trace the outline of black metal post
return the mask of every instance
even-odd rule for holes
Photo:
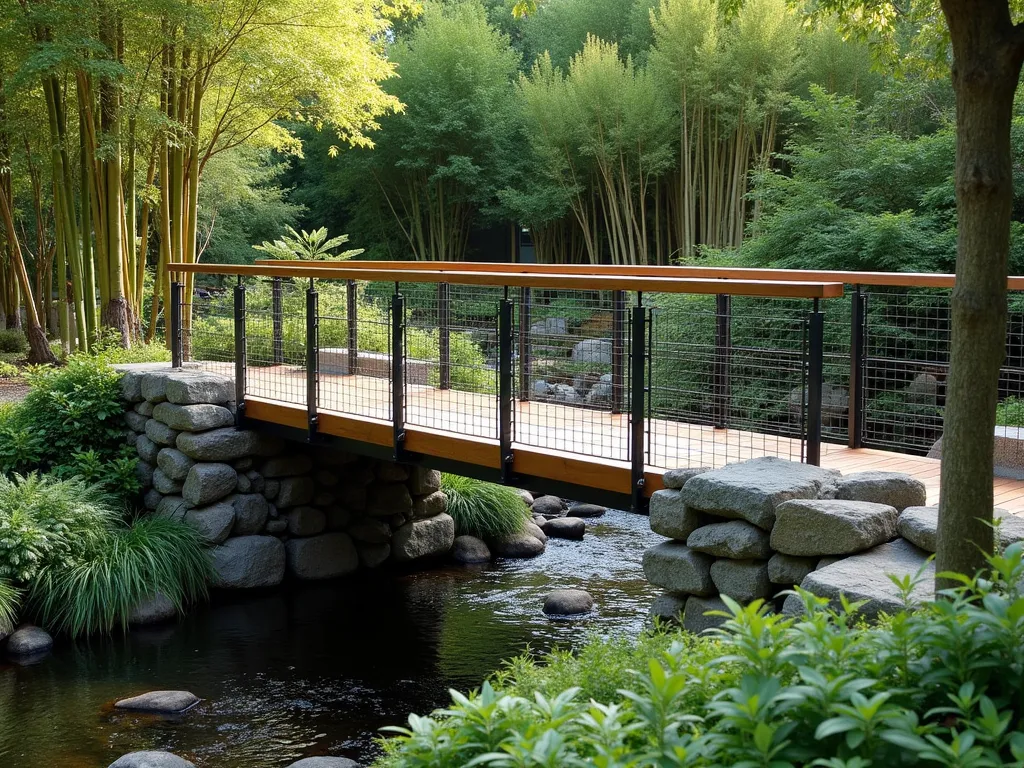
[[[508,484],[512,481],[513,467],[512,442],[513,438],[513,345],[514,341],[513,316],[513,304],[506,296],[499,302],[498,327],[498,374],[499,378],[498,397],[498,424],[502,482]]]
[[[306,356],[307,390],[306,394],[307,408],[308,439],[311,443],[316,437],[318,428],[318,393],[319,371],[319,326],[318,297],[313,278],[310,278],[306,296]]]
[[[450,389],[451,381],[450,333],[450,318],[451,314],[450,293],[450,284],[444,283],[438,283],[439,369],[439,388],[443,390]]]
[[[356,280],[349,280],[346,285],[347,303],[347,310],[348,362],[347,371],[349,375],[357,374],[358,358],[358,308],[357,285]]]
[[[405,358],[405,300],[397,284],[391,302],[392,324],[391,349],[392,379],[392,410],[394,457],[396,461],[400,461],[404,453],[405,431],[404,423],[405,387],[405,371],[404,366]]]
[[[624,394],[627,314],[625,291],[615,289],[612,293],[612,397],[611,401],[612,413],[622,413],[623,409]]]
[[[731,342],[731,295],[719,294],[716,297],[716,333],[714,383],[714,411],[716,428],[723,429],[727,427],[731,401],[731,383],[730,374],[732,347]]]
[[[529,287],[523,286],[520,291],[519,314],[519,369],[520,377],[519,400],[528,401],[531,397],[531,380],[532,354],[531,325],[532,293]]]
[[[806,455],[807,463],[816,466],[820,465],[822,425],[822,393],[824,373],[823,368],[823,314],[820,310],[820,301],[814,298],[813,309],[808,318],[808,347],[807,414],[806,418],[807,430],[806,440],[807,448]]]
[[[867,295],[862,292],[861,286],[857,285],[851,297],[851,365],[849,383],[848,422],[848,443],[851,448],[863,447],[865,413],[865,382],[867,351]]]
[[[168,330],[172,357],[172,367],[177,368],[181,367],[183,360],[182,331],[182,284],[177,281],[173,281],[170,286],[170,306],[166,316],[169,326]]]
[[[647,503],[644,491],[645,479],[645,413],[646,385],[645,379],[647,339],[646,312],[642,304],[642,294],[637,293],[637,304],[632,310],[630,356],[630,448],[632,485],[631,492],[633,512],[641,512],[645,510]]]
[[[283,301],[283,287],[282,278],[274,277],[272,281],[272,306],[273,362],[280,365],[284,362]]]
[[[240,276],[234,290],[234,330],[235,352],[235,385],[236,425],[241,426],[244,420],[247,365],[246,312],[246,289]]]

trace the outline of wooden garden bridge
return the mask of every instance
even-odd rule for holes
[[[769,455],[852,471],[879,469],[909,472],[926,482],[931,503],[938,501],[939,461],[926,455],[941,432],[941,411],[948,354],[948,295],[954,279],[949,275],[663,267],[387,262],[264,262],[253,265],[172,264],[171,343],[175,365],[188,359],[235,375],[239,419],[294,439],[329,442],[361,454],[422,463],[439,469],[620,507],[642,508],[667,468],[709,466]],[[1024,318],[1012,314],[1001,396],[1024,395]],[[237,278],[235,289],[221,300],[194,300],[188,286],[197,274]],[[1024,512],[1024,480],[994,478],[997,506]],[[1024,290],[1024,278],[1010,278],[1010,290]]]

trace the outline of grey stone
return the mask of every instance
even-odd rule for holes
[[[154,418],[175,430],[197,432],[232,425],[234,421],[234,416],[230,410],[222,406],[205,403],[189,405],[179,405],[168,402],[156,404],[153,414]]]
[[[308,580],[334,578],[356,571],[359,566],[359,555],[351,538],[345,532],[333,532],[311,537],[290,539],[285,545],[289,571],[298,578]]]
[[[232,379],[215,374],[196,371],[170,373],[166,379],[166,399],[171,403],[180,405],[203,404],[222,404],[231,401],[234,397],[234,383]]]
[[[605,374],[590,388],[586,395],[585,399],[588,404],[600,405],[608,403],[612,398],[614,391],[614,386],[611,380],[610,374]]]
[[[318,448],[314,457],[318,465],[329,467],[340,467],[357,462],[359,458],[358,456],[349,452],[330,448]]]
[[[690,479],[700,474],[707,472],[711,468],[703,467],[698,468],[679,468],[666,471],[663,475],[663,484],[666,489],[681,490]]]
[[[339,476],[333,470],[327,469],[323,469],[316,472],[314,476],[318,485],[329,488],[332,488],[338,485],[339,481]]]
[[[409,473],[408,485],[411,495],[415,497],[423,496],[427,496],[440,490],[441,484],[441,473],[435,470],[432,470],[421,467],[412,467]]]
[[[538,523],[530,521],[527,521],[524,525],[524,531],[543,543],[547,543],[548,538],[544,530],[543,526]],[[541,517],[545,525],[549,522],[551,522]]]
[[[236,490],[240,493],[248,493],[252,491],[252,483],[246,475],[238,472],[236,486]]]
[[[189,510],[184,516],[185,522],[192,526],[208,544],[219,544],[226,540],[230,534],[235,521],[235,511],[231,503],[221,502],[208,506]]]
[[[845,559],[845,556],[829,556],[821,558],[818,560],[814,570],[819,570],[842,560]]]
[[[607,512],[607,508],[599,505],[587,503],[575,503],[569,506],[567,514],[570,516],[580,518],[593,518],[602,516]]]
[[[232,461],[232,465],[238,472],[249,471],[253,466],[253,461],[252,457],[245,457]]]
[[[746,604],[758,599],[765,599],[771,596],[773,589],[769,579],[767,561],[761,560],[740,560],[718,559],[711,566],[711,577],[719,593],[731,597],[738,602]]]
[[[720,597],[700,597],[694,596],[687,599],[684,615],[683,626],[686,631],[695,634],[700,634],[722,626],[728,619],[722,616],[710,616],[706,613],[713,611],[723,611],[728,612],[728,608]]]
[[[726,522],[710,524],[697,529],[690,534],[686,542],[691,549],[717,557],[737,560],[758,559],[768,559],[772,553],[769,534],[756,526],[741,520],[734,520]]]
[[[934,406],[938,403],[939,381],[934,375],[926,373],[920,373],[911,381],[906,390],[909,401],[919,405],[929,405]]]
[[[150,419],[146,421],[145,430],[147,437],[159,446],[174,446],[179,435],[179,432],[154,419]]]
[[[360,563],[363,567],[371,569],[376,568],[384,564],[390,556],[391,551],[391,547],[390,543],[369,544],[360,541],[356,546],[358,553]]]
[[[137,433],[145,432],[147,423],[149,418],[132,410],[130,411],[126,411],[124,415],[124,421],[130,429]]]
[[[133,607],[129,614],[128,621],[130,625],[150,625],[165,622],[176,618],[178,611],[173,602],[164,594],[159,591],[140,601]]]
[[[151,482],[155,490],[162,494],[166,495],[181,494],[184,483],[180,480],[176,480],[169,478],[161,469],[157,469],[152,473]]]
[[[254,588],[276,586],[282,582],[285,570],[285,547],[277,537],[254,535],[229,538],[221,545],[213,549],[214,586],[232,589]]]
[[[279,480],[279,489],[275,501],[277,508],[282,509],[309,504],[313,499],[315,488],[315,484],[312,478],[308,476],[286,478]]]
[[[571,403],[578,403],[581,399],[575,388],[567,384],[554,384],[550,397],[556,402]]]
[[[234,518],[233,535],[238,536],[258,534],[264,527],[270,514],[270,506],[263,496],[259,494],[238,494],[224,501],[230,503],[234,512]]]
[[[642,562],[646,578],[652,584],[673,593],[684,593],[694,595],[711,595],[714,591],[710,570],[713,559],[707,555],[693,551],[683,543],[678,541],[666,541],[644,551]]]
[[[136,711],[156,713],[180,713],[190,708],[201,700],[191,692],[176,690],[159,690],[116,701],[114,705],[115,709],[126,709]]]
[[[285,768],[361,768],[360,764],[347,758],[339,757],[320,756],[302,759],[289,765]]]
[[[594,599],[588,592],[578,589],[558,589],[550,593],[545,599],[542,610],[548,616],[571,616],[587,614],[594,609]]]
[[[574,345],[570,358],[575,362],[602,365],[611,365],[613,357],[613,349],[611,340],[599,339],[586,339]]]
[[[897,521],[897,532],[901,536],[920,548],[930,553],[935,553],[937,549],[938,506],[912,506],[903,510]]]
[[[155,408],[154,404],[147,401],[142,401],[134,405],[133,410],[137,413],[148,418],[152,416]]]
[[[20,627],[13,632],[7,640],[6,649],[7,654],[11,656],[35,656],[49,651],[53,645],[53,639],[46,631],[39,627],[29,625]]]
[[[393,558],[399,562],[407,562],[426,557],[439,556],[447,553],[452,547],[455,536],[455,522],[448,514],[441,514],[427,519],[410,521],[395,531],[391,542]]]
[[[262,493],[264,490],[266,481],[260,473],[251,469],[244,472],[244,476],[249,480],[251,491],[255,493]]]
[[[287,526],[287,521],[280,519],[271,519],[273,520],[268,520],[265,526],[265,530],[268,534],[279,535],[285,533]]]
[[[261,468],[261,474],[266,478],[279,478],[307,474],[313,469],[312,459],[307,454],[295,454],[293,455],[280,456],[268,459]]]
[[[443,491],[436,491],[428,495],[415,498],[413,504],[412,517],[419,519],[428,518],[445,512],[447,508],[447,497]]]
[[[413,511],[413,500],[406,485],[401,483],[392,483],[390,484],[375,484],[371,488],[366,501],[366,507],[370,513],[376,516],[386,517],[397,513],[405,515]]]
[[[649,610],[649,617],[678,624],[682,624],[683,620],[683,616],[687,599],[686,595],[678,595],[666,592],[655,598]]]
[[[543,530],[545,534],[551,537],[557,538],[579,540],[583,539],[585,532],[585,523],[581,518],[568,517],[549,519]]]
[[[397,513],[385,519],[387,523],[392,530],[399,528],[412,518],[408,518],[404,515]]]
[[[531,334],[541,336],[566,335],[568,332],[568,322],[566,318],[552,317],[548,317],[531,324],[530,331]]]
[[[771,535],[771,548],[784,554],[801,556],[844,555],[865,550],[890,540],[896,536],[898,513],[892,506],[860,501],[832,500],[794,500],[780,504],[776,511],[777,519]]]
[[[222,463],[200,463],[193,466],[189,471],[181,491],[184,501],[194,507],[204,506],[223,498],[234,491],[237,483],[237,472],[230,465]]]
[[[772,583],[789,587],[795,585],[799,585],[808,574],[814,571],[817,565],[817,559],[792,556],[779,553],[774,553],[768,562],[768,577]]]
[[[343,507],[337,505],[333,505],[326,510],[327,522],[327,526],[328,530],[343,530],[348,527],[352,517],[351,513]]]
[[[163,497],[164,496],[154,489],[149,489],[145,494],[143,498],[143,502],[146,509],[151,511],[155,511]]]
[[[553,391],[553,387],[546,381],[542,379],[538,379],[533,382],[532,388],[534,396],[543,397],[547,397],[551,395]]]
[[[139,461],[135,467],[135,475],[141,488],[145,490],[153,486],[154,482],[154,467],[147,462]]]
[[[823,424],[827,426],[840,424],[846,416],[849,406],[849,395],[847,389],[826,383],[823,384],[821,395],[821,412]],[[805,387],[797,387],[791,390],[788,403],[791,416],[794,420],[799,420],[803,416],[806,393]]]
[[[877,471],[868,471],[850,474],[840,479],[836,493],[836,499],[873,502],[893,506],[899,513],[908,507],[925,505],[927,498],[926,486],[919,480],[905,473]]]
[[[494,556],[512,558],[530,558],[535,557],[543,553],[545,549],[545,543],[525,532],[498,537],[488,542],[490,548]]]
[[[146,400],[152,403],[158,403],[166,400],[167,378],[169,371],[160,371],[162,372],[148,373],[142,375],[140,388],[141,396]]]
[[[184,481],[195,462],[194,460],[175,448],[168,447],[161,449],[157,455],[156,463],[160,469],[166,476],[172,480]]]
[[[326,528],[327,523],[325,513],[319,509],[309,506],[300,506],[289,510],[281,516],[286,520],[288,533],[293,536],[300,537],[309,537],[323,532]]]
[[[683,502],[689,507],[723,517],[742,519],[769,531],[775,521],[775,509],[779,504],[792,499],[813,499],[833,495],[839,474],[835,471],[772,457],[762,457],[700,474],[690,479],[680,492]]]
[[[921,574],[921,579],[911,594],[911,605],[934,599],[935,566],[933,562],[927,562],[928,554],[902,538],[878,546],[866,552],[846,558],[808,574],[800,587],[828,600],[833,607],[838,608],[840,594],[845,594],[850,601],[867,601],[858,611],[868,619],[875,619],[881,611],[892,615],[903,609],[900,592],[890,579],[890,575],[900,578]],[[784,613],[792,615],[803,613],[803,603],[796,595],[788,596],[784,605]]]
[[[121,396],[123,400],[129,403],[138,403],[145,400],[142,390],[142,381],[147,372],[139,371],[126,371],[123,375],[120,382]]]
[[[556,496],[546,495],[535,499],[531,507],[533,514],[539,514],[547,518],[561,517],[566,515],[566,510],[562,499]]]
[[[348,530],[349,535],[356,541],[371,544],[380,544],[389,542],[391,535],[391,529],[389,525],[380,519],[374,518],[363,518],[349,527]]]
[[[656,491],[652,494],[649,505],[649,523],[652,531],[667,537],[684,541],[705,522],[705,516],[699,512],[688,507],[683,501],[680,490],[665,489]]]
[[[140,751],[123,755],[107,768],[196,768],[195,764],[168,752],[160,751]]]
[[[266,480],[264,485],[263,494],[268,500],[272,500],[276,498],[277,494],[279,493],[280,483],[278,480]]]
[[[260,434],[250,430],[238,430],[233,427],[225,427],[200,433],[182,432],[177,438],[176,447],[192,459],[199,461],[229,461],[255,454],[259,451],[261,444]]]
[[[164,496],[155,509],[154,514],[158,516],[176,520],[183,520],[189,506],[180,495]]]
[[[135,444],[137,453],[142,460],[152,464],[157,462],[158,454],[160,447],[144,434],[137,436]]]
[[[409,469],[404,465],[393,462],[385,461],[380,461],[376,463],[375,474],[378,479],[385,483],[406,482],[409,477]]]
[[[489,562],[491,558],[491,551],[484,540],[468,535],[459,535],[454,540],[451,555],[455,561],[465,564],[475,564]]]

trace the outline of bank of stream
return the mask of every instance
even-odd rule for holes
[[[119,755],[139,749],[166,749],[194,761],[199,768],[280,768],[301,757],[334,754],[369,763],[378,753],[373,740],[380,726],[404,723],[408,711],[426,712],[448,701],[448,688],[471,688],[508,658],[529,647],[539,651],[578,644],[588,633],[636,635],[644,627],[648,607],[658,591],[645,581],[639,561],[644,549],[661,539],[648,528],[647,518],[614,510],[588,523],[584,541],[550,540],[545,554],[530,560],[503,560],[481,567],[440,566],[411,574],[367,573],[332,582],[290,585],[263,594],[219,594],[176,624],[85,642],[58,642],[52,656],[33,666],[0,666],[0,765],[13,768],[104,768]],[[157,718],[113,711],[113,700],[154,689],[188,689],[204,701],[179,718]],[[558,587],[581,587],[593,594],[598,610],[584,621],[553,622],[540,613],[544,595]]]

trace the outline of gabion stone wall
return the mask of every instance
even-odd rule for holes
[[[185,520],[214,546],[215,586],[226,588],[259,588],[280,584],[287,573],[302,580],[339,577],[362,568],[376,568],[390,561],[405,563],[448,553],[454,541],[454,522],[448,514],[437,471],[364,458],[325,447],[284,441],[251,429],[238,430],[234,425],[233,380],[199,370],[123,366],[122,392],[126,404],[125,421],[139,456],[137,470],[145,490],[144,503],[151,513]]]

